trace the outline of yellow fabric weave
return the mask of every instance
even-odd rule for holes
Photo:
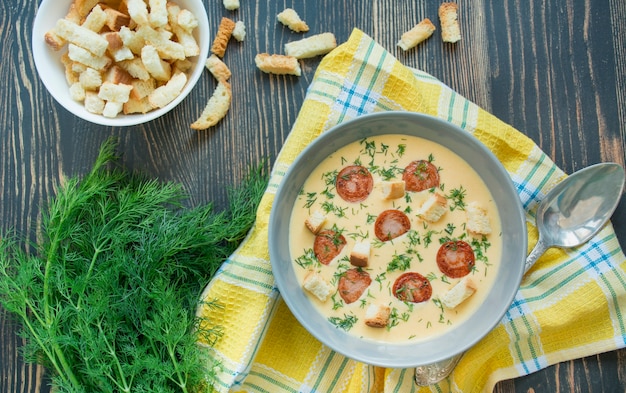
[[[422,112],[447,120],[474,134],[501,160],[518,189],[527,217],[530,246],[537,241],[537,233],[533,225],[536,206],[541,197],[565,176],[529,138],[462,97],[428,74],[404,66],[363,32],[355,29],[348,41],[326,56],[317,70],[298,117],[274,167],[268,188],[258,211],[256,224],[248,237],[206,288],[202,299],[217,300],[224,307],[216,309],[200,308],[199,313],[224,329],[224,335],[210,351],[213,357],[221,363],[215,388],[221,392],[469,392],[492,391],[496,382],[533,372],[555,363],[626,346],[626,323],[623,311],[626,307],[626,260],[610,224],[588,243],[574,250],[549,250],[526,276],[510,310],[500,324],[481,341],[466,353],[451,376],[436,386],[419,388],[412,383],[413,370],[374,367],[348,359],[324,346],[307,332],[291,314],[274,286],[267,244],[269,216],[275,192],[286,170],[301,150],[320,134],[338,123],[368,113],[390,110]]]

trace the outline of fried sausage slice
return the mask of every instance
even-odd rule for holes
[[[346,243],[345,237],[337,232],[329,229],[320,231],[315,237],[313,249],[315,255],[321,264],[328,265],[341,251]]]
[[[342,169],[337,176],[335,184],[337,192],[341,198],[349,202],[359,202],[365,200],[373,190],[373,177],[367,168],[359,165],[351,165]]]
[[[455,241],[449,241],[442,244],[439,249],[436,258],[437,264],[442,273],[451,278],[458,278],[463,277],[469,274],[475,264],[475,255],[471,246],[471,245],[464,241],[459,240]]]
[[[366,271],[359,268],[354,268],[345,271],[341,276],[338,283],[338,291],[343,300],[348,304],[352,303],[359,299],[372,282],[371,277]]]
[[[426,301],[430,299],[432,294],[432,287],[429,280],[422,275],[416,272],[407,272],[398,277],[394,283],[392,290],[395,297],[399,300],[414,303],[418,303]]]
[[[376,237],[382,241],[387,241],[395,238],[409,231],[411,226],[408,216],[399,210],[389,209],[380,213],[375,222],[375,226],[374,228]]]
[[[438,187],[440,183],[440,178],[438,170],[436,166],[430,162],[425,160],[415,160],[405,167],[403,174],[403,179],[405,182],[405,187],[407,191],[412,191],[417,192],[429,189],[434,187]]]

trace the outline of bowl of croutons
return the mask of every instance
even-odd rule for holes
[[[283,299],[297,320],[314,336],[331,349],[364,363],[393,368],[425,366],[450,359],[474,346],[500,322],[512,303],[522,278],[527,248],[526,220],[520,199],[510,176],[498,159],[478,138],[453,124],[427,115],[408,112],[382,112],[358,117],[342,123],[323,133],[304,149],[284,173],[275,195],[269,222],[269,254],[275,282]]]
[[[146,0],[42,0],[34,21],[32,41],[34,59],[39,76],[47,89],[57,102],[72,114],[93,123],[110,126],[129,126],[144,123],[160,117],[174,108],[189,94],[202,74],[210,43],[207,13],[201,0],[150,1]]]

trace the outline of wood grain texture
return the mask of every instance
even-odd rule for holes
[[[284,43],[302,37],[278,24],[275,15],[286,7],[294,7],[310,27],[310,34],[332,31],[340,43],[346,40],[354,27],[364,30],[405,64],[425,71],[532,138],[568,174],[598,161],[614,161],[625,165],[626,137],[626,3],[622,0],[568,0],[553,2],[534,0],[459,0],[462,41],[456,45],[443,44],[438,33],[414,50],[405,52],[395,46],[401,34],[426,16],[437,24],[438,2],[385,0],[241,1],[241,9],[233,13],[224,9],[219,0],[205,1],[211,27],[214,32],[222,16],[245,21],[248,33],[245,42],[231,41],[224,59],[233,70],[232,87],[235,94],[229,114],[218,126],[199,133],[188,128],[201,111],[217,84],[206,72],[192,93],[176,110],[148,124],[123,129],[97,126],[72,116],[52,99],[37,77],[31,51],[32,24],[39,2],[35,0],[0,1],[0,39],[3,55],[0,59],[0,125],[1,232],[12,228],[36,240],[40,212],[65,177],[79,175],[89,170],[100,144],[111,135],[119,137],[122,165],[163,180],[181,182],[191,195],[190,204],[214,203],[218,208],[224,205],[228,187],[237,184],[249,166],[266,161],[269,168],[290,132],[320,59],[302,60],[302,77],[266,75],[254,68],[254,56],[260,52],[282,53]],[[499,383],[495,392],[626,392],[626,349],[557,364],[525,377]],[[24,364],[19,355],[19,326],[0,309],[0,392],[15,393],[49,392],[43,368]],[[623,199],[612,221],[622,245],[626,243],[626,203]]]

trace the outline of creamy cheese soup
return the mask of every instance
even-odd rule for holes
[[[479,176],[464,160],[443,146],[420,138],[403,135],[382,135],[358,141],[344,147],[325,159],[309,176],[297,198],[290,220],[290,250],[295,271],[305,293],[330,323],[357,336],[385,342],[396,342],[427,339],[453,328],[468,317],[485,299],[496,276],[502,251],[500,219],[492,196]],[[469,280],[474,284],[475,292],[453,308],[446,307],[443,300],[455,285]],[[479,229],[474,231],[469,229],[468,210],[477,203],[484,214],[476,219]],[[306,283],[313,275],[316,281],[306,289]]]

